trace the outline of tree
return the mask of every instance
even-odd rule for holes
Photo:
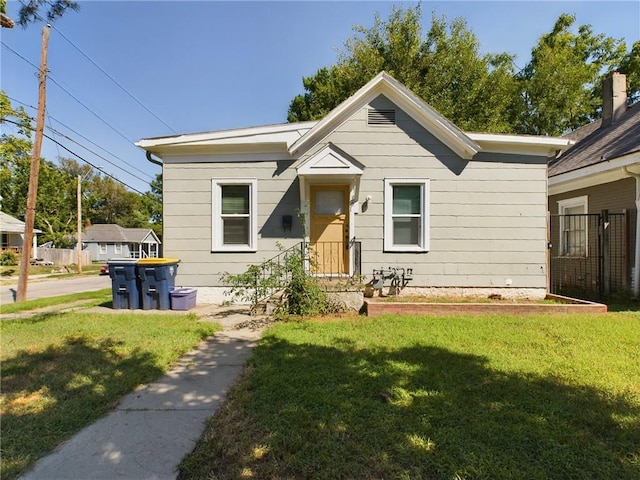
[[[590,25],[583,25],[578,27],[577,33],[572,33],[571,28],[575,22],[575,16],[562,14],[555,23],[551,32],[542,36],[533,50],[531,59],[519,76],[525,108],[521,117],[520,131],[524,133],[554,135],[560,135],[581,126],[597,117],[602,101],[602,83],[605,75],[619,67],[626,56],[626,46],[624,42],[601,34],[595,35]]]
[[[628,95],[630,103],[635,103],[636,101],[640,101],[640,41],[636,41],[629,52],[622,61],[619,68],[620,72],[626,74],[627,78]]]
[[[77,2],[69,0],[31,0],[22,4],[19,13],[18,23],[25,29],[30,23],[34,23],[45,18],[49,23],[60,17],[68,10],[78,11],[80,7]]]
[[[320,68],[315,75],[303,78],[304,94],[296,96],[289,105],[288,118],[290,122],[320,119],[381,71],[385,70],[462,129],[489,132],[558,135],[587,123],[599,116],[602,100],[602,83],[608,73],[617,69],[628,75],[630,99],[640,99],[640,41],[627,53],[624,41],[594,33],[590,25],[582,25],[573,33],[575,17],[565,14],[560,16],[549,33],[542,36],[532,52],[532,59],[521,72],[516,72],[511,54],[503,53],[480,55],[478,40],[463,19],[457,18],[450,22],[433,14],[429,30],[422,34],[420,5],[404,9],[394,7],[386,22],[377,13],[372,28],[356,27],[354,36],[347,40],[334,65]]]
[[[163,180],[162,174],[157,174],[150,185],[150,192],[146,192],[142,197],[143,204],[145,205],[151,227],[158,236],[162,238],[162,202]]]
[[[405,9],[394,7],[388,20],[384,22],[377,13],[372,28],[355,27],[356,34],[345,42],[345,50],[339,54],[338,62],[332,66],[319,69],[316,75],[302,79],[306,94],[295,97],[289,107],[288,121],[312,120],[321,118],[382,70],[386,71],[428,102],[431,106],[463,128],[493,131],[509,131],[513,122],[514,113],[513,96],[517,91],[512,69],[512,57],[505,53],[497,55],[480,55],[478,40],[461,18],[448,23],[445,17],[438,18],[433,14],[429,31],[423,38],[421,22],[421,9],[419,5]]]
[[[7,214],[24,219],[25,203],[27,192],[32,145],[30,140],[31,128],[30,119],[22,107],[14,109],[4,91],[0,91],[0,123],[9,126],[16,133],[10,134],[4,130],[0,138],[0,194],[2,198],[2,208]]]

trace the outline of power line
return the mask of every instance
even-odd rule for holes
[[[46,127],[54,133],[63,137],[98,157],[127,174],[139,180],[149,184],[149,182],[115,163],[96,152],[90,149],[76,140],[55,129],[51,126]],[[148,178],[153,180],[153,177],[145,172],[129,164],[109,151],[67,126],[63,123],[51,116],[48,117],[54,120],[80,136],[84,139],[130,167],[146,176]],[[34,108],[34,107],[12,97],[6,96],[11,100],[21,104],[30,108]],[[27,118],[33,120],[32,116]]]
[[[46,127],[55,134],[57,134],[77,145],[91,153],[101,159],[107,162],[113,166],[121,170],[131,176],[143,182],[150,183],[146,180],[120,167],[112,162],[108,159],[94,151],[81,144],[72,138],[59,131],[54,129],[51,127]]]
[[[102,122],[111,129],[123,138],[130,143],[134,143],[133,140],[129,139],[126,135],[110,124],[99,115],[86,105],[74,95],[70,92],[64,87],[50,74],[48,77],[52,82],[71,97],[78,103],[91,113]],[[36,66],[28,60],[23,56],[7,45],[3,41],[2,44],[4,46],[23,60],[33,66],[39,71],[39,67]]]
[[[150,114],[170,130],[174,133],[178,133],[153,112],[123,86],[114,78],[85,53],[75,44],[59,30],[54,26],[52,24],[52,28],[58,33],[83,56],[97,68],[131,98],[137,103],[146,111]]]
[[[41,69],[36,65],[34,64],[19,53],[15,50],[3,42],[0,41],[2,45],[27,63],[39,71]]]
[[[70,92],[53,78],[50,76],[50,80],[57,86],[71,97],[78,103],[91,113],[98,119],[119,135],[128,142],[133,143],[133,140],[129,139],[126,135],[110,124],[99,115],[86,105],[74,95]]]
[[[50,74],[48,78],[64,92],[85,108],[89,112],[108,127],[116,133],[130,144],[134,143],[132,140],[90,108],[63,86]],[[35,65],[3,42],[2,45],[6,46],[10,50],[23,60],[31,65],[35,67]],[[148,174],[132,165],[128,165],[133,169],[142,174],[150,178],[153,178]],[[123,159],[119,159],[121,162],[126,163]],[[137,178],[136,175],[126,172]],[[116,156],[110,153],[110,155]],[[39,71],[39,67],[37,67]]]
[[[94,164],[70,149],[47,134],[43,134],[43,136],[55,143],[68,152],[87,164],[96,169],[102,172],[105,176],[109,177],[114,180],[139,194],[144,195],[144,193],[129,185],[123,181],[119,179],[113,175],[98,168],[98,166]],[[7,122],[16,125],[20,125],[19,123],[5,118],[2,122]]]

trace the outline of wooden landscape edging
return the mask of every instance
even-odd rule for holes
[[[370,299],[365,299],[365,309],[367,316],[374,316],[386,314],[415,315],[486,315],[490,314],[511,315],[568,314],[607,314],[607,305],[554,295],[547,295],[547,299],[556,300],[563,303],[552,304],[532,303],[441,303],[419,302],[400,302],[378,301]]]

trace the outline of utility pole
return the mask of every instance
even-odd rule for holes
[[[82,274],[82,211],[81,202],[82,196],[81,189],[82,175],[78,173],[77,180],[77,240],[76,244],[77,254],[77,274]]]
[[[39,89],[38,108],[34,146],[31,161],[25,220],[25,229],[16,300],[19,301],[26,301],[27,295],[28,273],[32,251],[36,201],[37,196],[39,168],[43,134],[45,117],[46,91],[47,59],[47,54],[50,24],[43,27],[42,36],[42,44],[41,59],[39,77]]]

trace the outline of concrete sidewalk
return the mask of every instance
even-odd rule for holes
[[[70,480],[104,479],[149,480],[176,479],[176,468],[183,457],[193,449],[204,430],[206,420],[212,416],[243,367],[268,320],[249,316],[247,310],[240,310],[236,307],[214,307],[198,306],[193,311],[204,321],[213,321],[223,325],[224,330],[204,342],[195,350],[185,355],[169,373],[155,382],[144,386],[124,397],[114,411],[81,431],[48,456],[43,458],[21,478],[25,479]]]

